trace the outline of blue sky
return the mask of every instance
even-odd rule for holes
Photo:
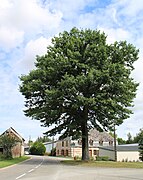
[[[33,140],[42,135],[47,129],[40,126],[40,122],[31,120],[24,116],[23,110],[24,108],[24,99],[19,91],[19,86],[20,82],[18,77],[22,74],[26,74],[34,68],[35,55],[43,55],[46,51],[47,46],[50,44],[52,37],[65,30],[69,30],[73,27],[84,28],[99,29],[106,33],[108,43],[113,43],[114,41],[127,40],[127,42],[134,44],[138,48],[140,49],[139,60],[134,64],[135,69],[132,75],[135,80],[140,83],[137,93],[137,97],[134,101],[135,106],[133,108],[134,114],[121,125],[117,129],[117,133],[119,137],[126,138],[129,131],[133,137],[138,133],[140,128],[143,128],[143,109],[142,111],[143,103],[143,77],[142,75],[143,59],[143,5],[142,0],[107,0],[103,1],[99,0],[35,0],[0,0],[0,95],[0,133],[1,133],[11,126],[23,136],[27,140],[30,135]]]

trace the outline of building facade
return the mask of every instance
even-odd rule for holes
[[[117,153],[116,151],[117,157],[117,161],[121,162],[128,161],[126,162],[130,161],[132,162],[133,161],[139,161],[139,153],[138,144],[127,144],[123,145],[119,145],[116,147]],[[108,159],[115,160],[115,151],[113,147],[109,147],[109,146],[107,147],[99,147],[99,156],[107,156],[110,158]]]
[[[89,156],[95,159],[96,159],[97,156],[99,156],[99,146],[113,146],[114,142],[113,137],[107,133],[105,132],[100,132],[95,129],[91,129],[89,132],[89,138],[88,136],[89,144]],[[56,156],[61,156],[80,157],[82,156],[82,140],[80,139],[76,140],[72,140],[72,138],[68,137],[62,140],[57,142],[56,145]]]
[[[9,135],[15,138],[17,141],[16,145],[11,149],[12,155],[13,158],[23,156],[24,154],[24,141],[25,141],[11,126],[10,128],[5,131],[5,132],[1,134],[1,136],[5,135]],[[0,149],[1,153],[4,153],[3,147],[0,146]]]

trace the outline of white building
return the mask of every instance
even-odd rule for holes
[[[46,153],[51,153],[51,150],[56,147],[56,145],[57,141],[53,141],[49,142],[45,142],[43,143],[46,148]]]
[[[123,145],[119,145],[116,147],[117,151],[117,161],[139,161],[139,153],[138,144],[127,144]],[[103,147],[100,146],[99,149],[99,156],[107,156],[110,158],[108,159],[115,160],[115,154],[114,147],[109,146]]]

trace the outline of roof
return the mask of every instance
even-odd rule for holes
[[[1,135],[5,135],[3,134],[11,132],[17,136],[20,140],[25,141],[24,137],[23,139],[22,137],[14,128],[10,127],[10,128],[3,132]]]
[[[90,139],[94,141],[99,141],[97,142],[101,141],[105,142],[114,141],[114,139],[109,133],[104,131],[105,132],[99,132],[97,129],[93,128],[95,129],[91,129],[88,134],[89,134],[88,138],[90,141]],[[68,140],[72,139],[72,137],[68,137],[60,140],[58,141]],[[79,140],[82,138],[77,138],[79,139],[75,139],[75,140]]]
[[[54,141],[45,142],[42,144],[46,145],[50,144],[54,144],[60,141],[58,140],[56,140]]]
[[[139,151],[138,144],[130,144],[126,145],[120,145],[116,146],[117,151]],[[114,151],[114,146],[103,146],[101,147],[100,145],[99,149],[102,149],[110,151]]]
[[[105,132],[99,132],[99,131],[95,129],[91,129],[89,132],[89,139],[92,139],[94,141],[102,141],[107,142],[115,140],[113,138],[109,133]]]

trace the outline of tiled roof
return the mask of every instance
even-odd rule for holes
[[[6,131],[1,134],[1,136],[7,133],[11,132],[15,134],[20,140],[25,141],[23,137],[22,139],[22,136],[18,133],[17,132],[14,128],[10,127],[10,128],[6,130]]]
[[[106,142],[113,141],[113,137],[109,134],[106,132],[99,132],[99,131],[95,129],[91,129],[89,132],[89,139],[92,139],[94,141],[102,141]]]

